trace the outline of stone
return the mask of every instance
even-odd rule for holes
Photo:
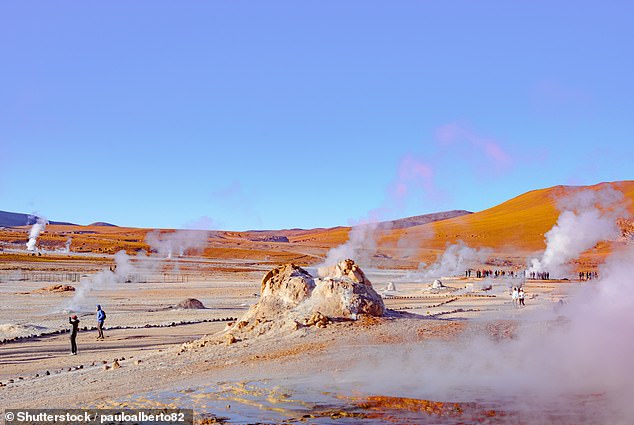
[[[275,304],[279,303],[283,306],[294,306],[310,296],[315,286],[314,278],[304,269],[294,264],[288,264],[274,268],[264,276],[261,285],[261,298],[260,303],[268,301],[265,299],[269,297],[269,301],[273,300]]]
[[[432,289],[440,289],[444,287],[444,286],[440,280],[438,279],[436,279],[432,284]]]
[[[185,309],[204,309],[206,308],[201,301],[198,300],[194,298],[187,298],[177,304],[176,308]]]
[[[308,318],[304,321],[304,325],[307,326],[311,326],[326,327],[330,322],[329,318],[318,311],[316,311]]]

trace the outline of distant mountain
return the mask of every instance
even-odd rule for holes
[[[426,224],[433,222],[450,219],[466,215],[472,214],[472,212],[464,210],[450,210],[452,211],[447,211],[409,217],[385,222],[381,223],[392,229],[403,229]]]
[[[104,222],[95,222],[88,225],[89,227],[92,226],[110,227],[117,227],[119,226],[110,223]]]
[[[26,226],[34,224],[38,218],[36,215],[19,213],[8,212],[4,211],[0,211],[0,227],[5,227]],[[73,223],[53,221],[49,221],[49,224],[60,225],[77,225]]]

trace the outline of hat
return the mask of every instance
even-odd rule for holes
[[[73,319],[77,319],[78,318],[77,315],[73,315],[72,318]]]

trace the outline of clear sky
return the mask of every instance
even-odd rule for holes
[[[86,224],[97,220],[138,227],[247,229],[336,226],[372,219],[386,219],[450,209],[482,210],[529,190],[561,184],[585,184],[633,178],[634,105],[633,2],[545,1],[518,2],[498,1],[154,1],[7,1],[0,3],[0,210],[43,214],[46,218]]]

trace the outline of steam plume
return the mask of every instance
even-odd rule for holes
[[[634,356],[634,340],[628,337],[634,332],[634,292],[631,285],[634,274],[634,244],[614,254],[601,269],[601,277],[596,284],[582,287],[560,311],[556,312],[550,307],[524,314],[514,337],[501,340],[490,338],[477,331],[464,334],[454,343],[436,341],[376,348],[367,352],[357,350],[358,365],[336,377],[337,382],[372,393],[437,400],[471,401],[480,400],[491,403],[504,410],[522,411],[528,409],[531,414],[522,417],[522,424],[550,423],[558,416],[547,416],[552,412],[564,418],[560,423],[630,423],[634,410],[634,382],[631,378],[631,363]]]
[[[73,311],[92,311],[94,300],[92,295],[95,290],[107,288],[111,288],[118,284],[125,283],[139,282],[143,281],[145,277],[159,271],[162,263],[156,259],[149,257],[142,251],[138,253],[134,260],[123,250],[116,253],[114,257],[115,263],[115,267],[106,269],[92,276],[83,279],[77,288],[72,299],[68,303],[66,310]]]
[[[45,230],[47,223],[48,223],[46,219],[42,217],[37,217],[37,221],[33,225],[30,231],[29,238],[28,242],[26,243],[26,247],[28,251],[35,251],[36,247],[37,239],[41,233]]]
[[[156,231],[150,233],[146,236],[146,240],[152,251],[158,253],[159,256],[170,259],[175,255],[181,257],[191,250],[202,250],[207,244],[209,235],[209,231],[197,230],[176,230],[175,232],[163,233]]]
[[[468,246],[462,241],[458,241],[456,244],[450,245],[440,257],[431,265],[426,268],[423,262],[419,267],[419,271],[425,278],[437,277],[461,275],[467,269],[474,264],[481,264],[485,262],[490,254],[491,250],[483,248],[481,249],[475,249]]]
[[[580,254],[596,245],[600,241],[616,239],[621,234],[617,222],[618,217],[627,215],[625,200],[623,193],[608,185],[599,191],[585,190],[575,192],[559,200],[558,207],[561,212],[557,222],[545,235],[547,246],[541,258],[534,258],[530,260],[529,271],[546,271],[560,275],[564,275],[570,272],[570,268],[567,264],[570,260],[578,258]]]

